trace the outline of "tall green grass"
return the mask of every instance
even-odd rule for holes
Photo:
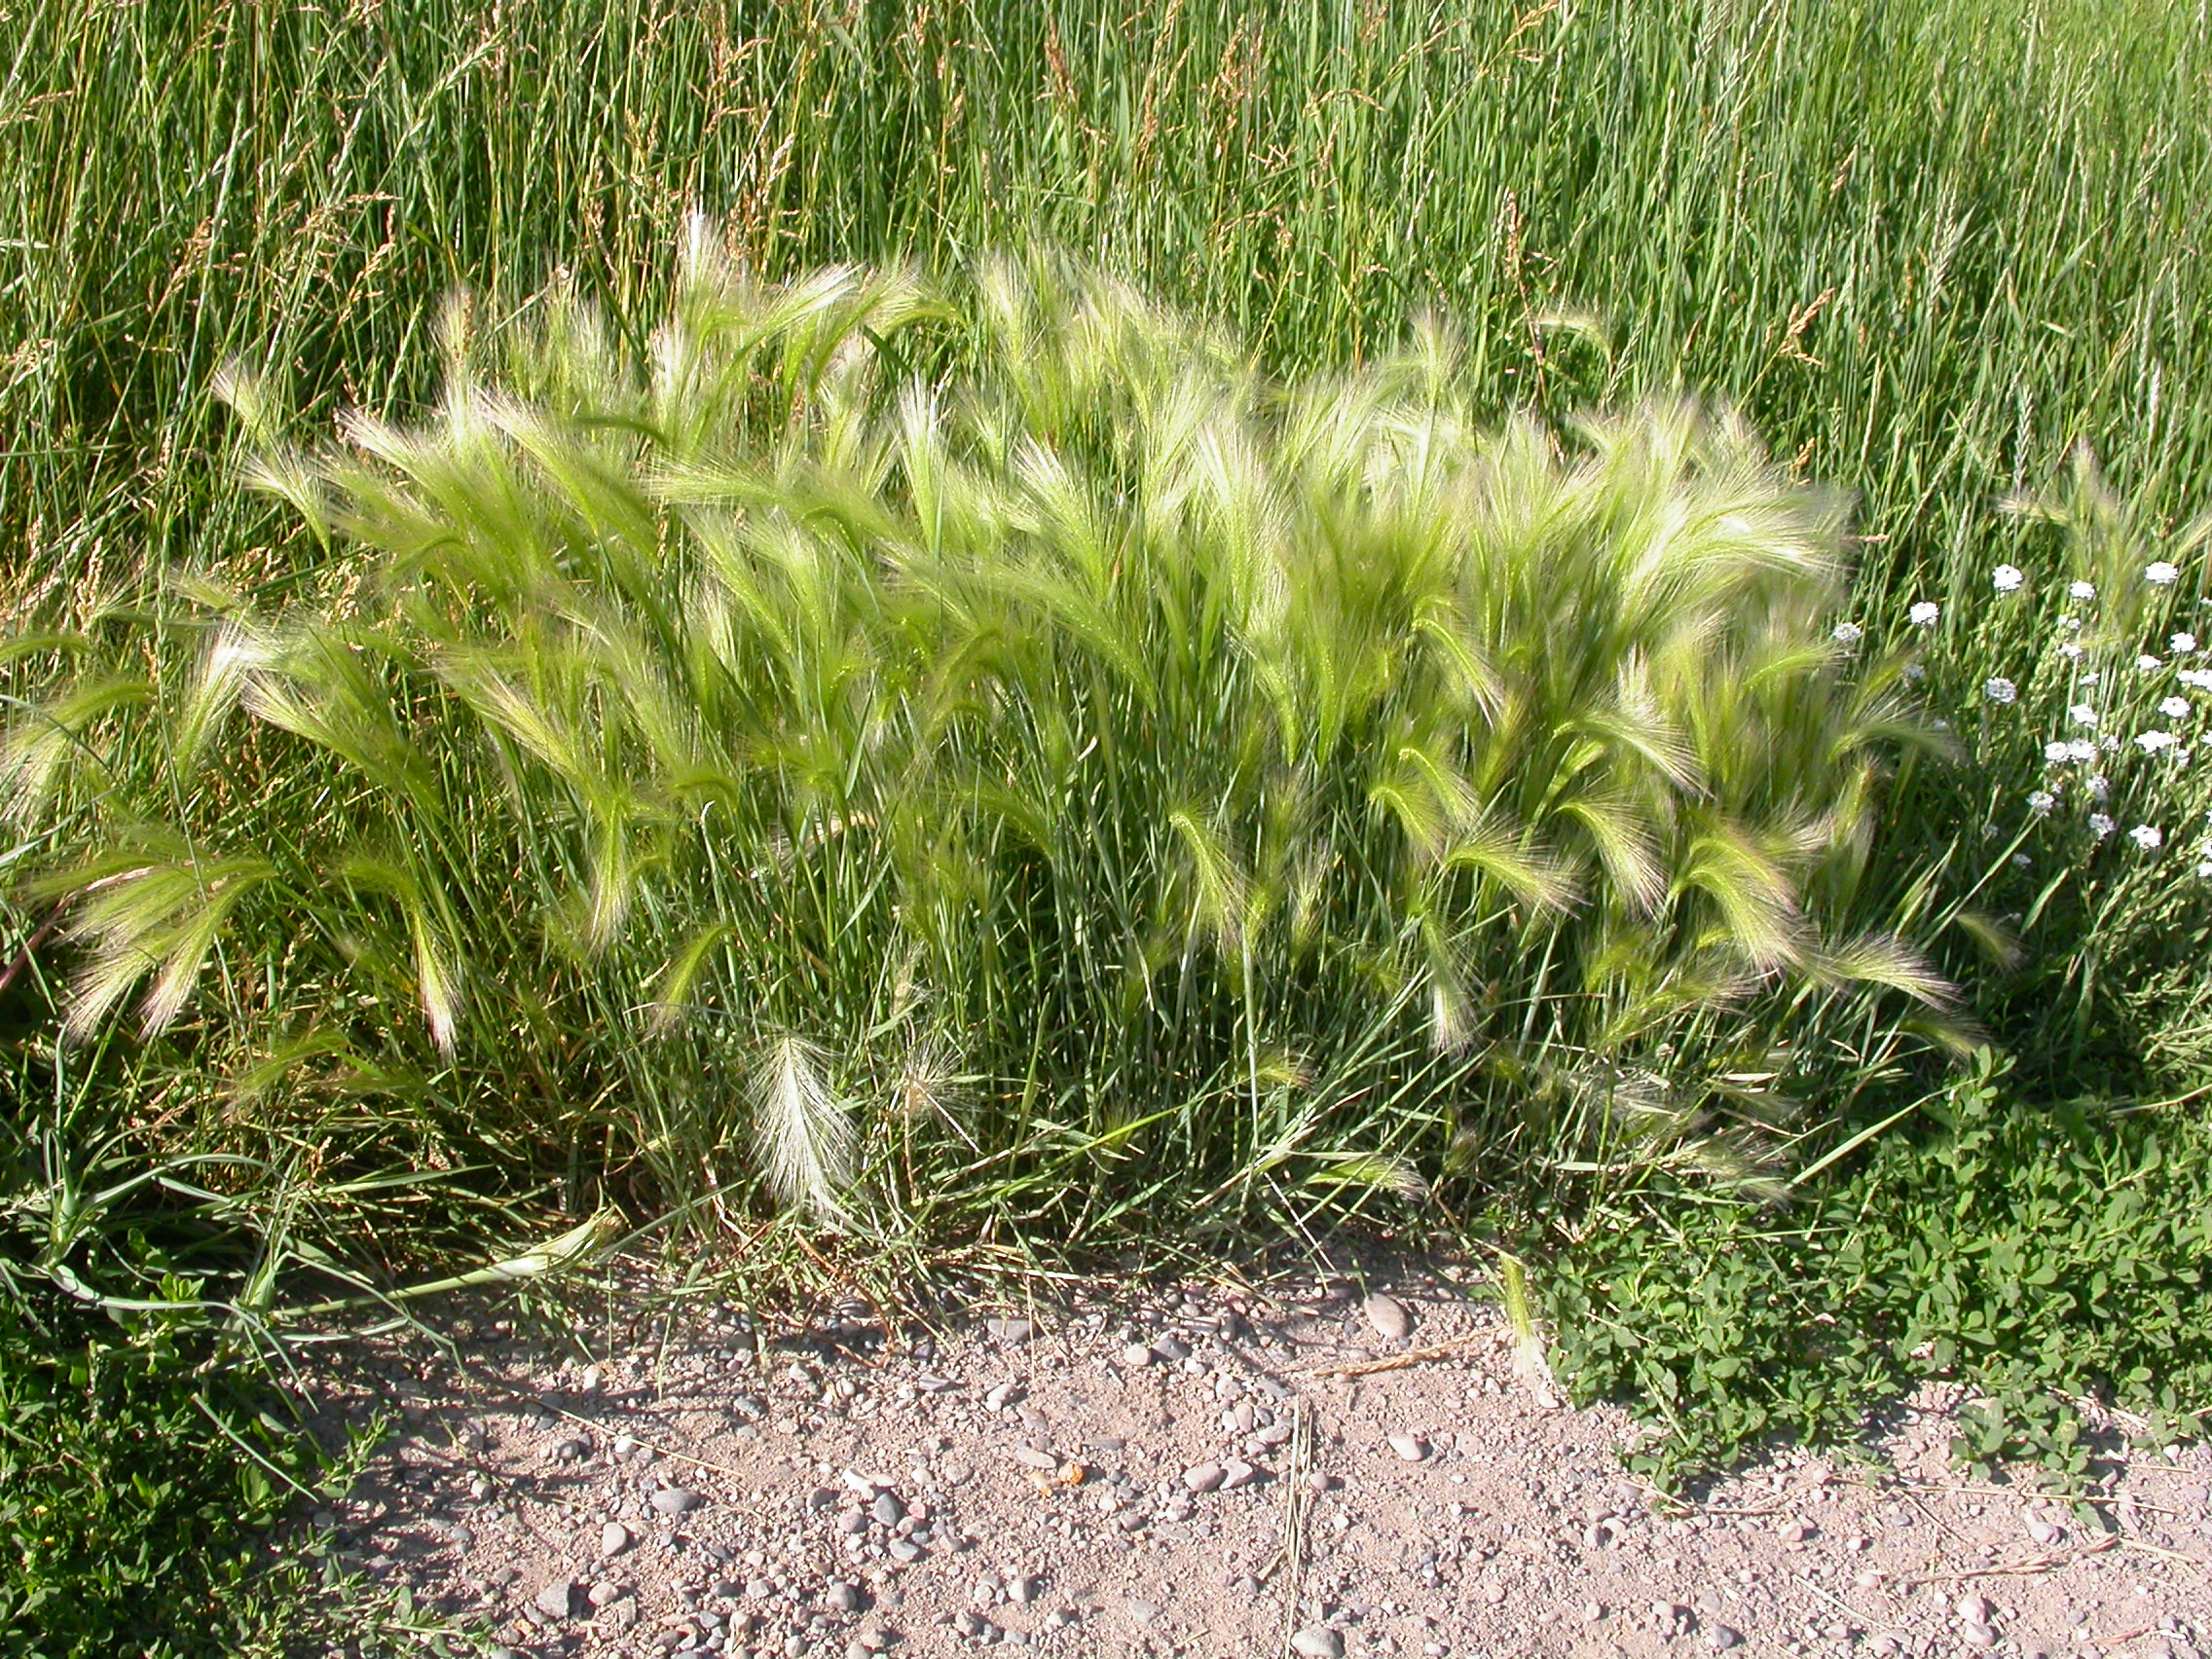
[[[608,316],[615,353],[641,354],[667,299],[665,249],[684,209],[702,207],[769,279],[847,259],[951,270],[985,248],[1054,240],[1231,329],[1274,370],[1332,369],[1390,352],[1415,310],[1432,303],[1463,343],[1462,395],[1485,417],[1521,407],[1552,419],[1685,386],[1729,398],[1794,468],[1859,494],[1856,597],[1835,611],[1886,629],[1912,598],[1943,605],[1930,685],[1990,770],[1906,778],[1884,880],[1941,871],[1921,903],[1991,903],[2035,964],[2070,963],[1983,1007],[2061,1071],[2156,1057],[2183,1085],[2199,1059],[2186,1033],[2203,982],[2178,958],[2154,995],[2132,977],[2136,940],[2175,937],[2194,912],[2186,886],[2129,887],[2133,931],[2101,927],[2091,872],[2053,903],[2012,887],[1994,803],[2042,781],[2026,735],[1981,730],[1981,679],[2017,670],[1976,629],[2000,559],[2026,567],[2041,606],[2070,557],[1993,509],[2000,496],[2042,486],[2086,439],[2152,535],[2198,507],[2212,464],[2200,214],[2212,178],[2205,18],[2181,6],[1666,3],[1546,6],[650,5],[556,0],[498,10],[428,0],[117,7],[50,0],[19,10],[0,103],[0,521],[18,628],[75,634],[145,602],[151,572],[189,565],[279,610],[312,567],[295,522],[231,487],[233,426],[212,389],[233,359],[317,424],[348,408],[422,408],[438,391],[437,306],[460,283],[497,323],[561,273]],[[436,1164],[438,1102],[350,1124],[394,1164]],[[360,902],[405,916],[407,888],[363,865]],[[577,1141],[561,1180],[576,1202],[601,1149]],[[510,1034],[518,1056],[561,1041],[521,1013]],[[27,941],[49,913],[14,900],[12,936]],[[560,1124],[598,1123],[602,1101],[548,1108]],[[311,1172],[329,1147],[312,1134],[284,1146]],[[525,1138],[492,1140],[496,1157],[529,1163]],[[48,677],[34,654],[16,688]]]

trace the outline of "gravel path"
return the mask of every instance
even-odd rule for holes
[[[944,1337],[887,1342],[865,1309],[763,1343],[738,1312],[636,1303],[558,1355],[491,1313],[455,1312],[442,1329],[346,1349],[311,1384],[332,1426],[388,1412],[396,1428],[348,1500],[301,1519],[346,1563],[411,1591],[492,1652],[512,1654],[949,1655],[994,1645],[1063,1655],[1380,1655],[2003,1654],[2073,1659],[2190,1659],[2212,1639],[2212,1458],[2142,1459],[2116,1481],[2102,1526],[1948,1467],[1944,1402],[1931,1395],[1862,1461],[1788,1458],[1673,1506],[1622,1476],[1615,1451],[1635,1430],[1618,1413],[1570,1411],[1517,1370],[1495,1311],[1433,1273],[1369,1296],[1343,1280],[1142,1298],[1104,1286],[1047,1309],[998,1309]]]

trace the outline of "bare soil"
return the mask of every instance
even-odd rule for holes
[[[303,1517],[288,1548],[313,1547],[396,1587],[485,1652],[536,1655],[952,1655],[994,1644],[1062,1655],[1757,1655],[2046,1654],[2054,1659],[2192,1659],[2212,1636],[2212,1456],[2146,1455],[2113,1470],[2097,1503],[2076,1507],[1965,1478],[1947,1458],[1949,1398],[1934,1390],[1849,1459],[1789,1455],[1677,1502],[1624,1476],[1617,1453],[1637,1432],[1622,1413],[1569,1410],[1524,1365],[1496,1309],[1433,1269],[1369,1284],[1308,1276],[1258,1289],[1078,1287],[1042,1306],[981,1309],[937,1332],[892,1332],[856,1305],[800,1329],[761,1332],[743,1311],[634,1290],[550,1343],[482,1308],[449,1309],[443,1324],[347,1346],[309,1382],[331,1434],[387,1416],[393,1428],[348,1497]]]

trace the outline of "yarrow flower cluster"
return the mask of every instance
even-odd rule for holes
[[[2049,815],[2056,803],[2056,795],[2047,791],[2038,790],[2030,793],[2026,797],[2029,808],[2038,818]]]
[[[2179,696],[2170,696],[2160,701],[2158,706],[2159,712],[2169,719],[2178,719],[2187,718],[2191,711],[2191,707],[2187,700]]]
[[[2194,653],[2198,647],[2198,641],[2194,634],[2185,631],[2173,633],[2169,640],[2169,648],[2178,655]]]
[[[2129,837],[2137,847],[2147,852],[2158,850],[2163,845],[2163,835],[2159,829],[2147,825],[2139,825],[2129,831]]]
[[[1939,620],[1940,608],[1936,602],[1922,601],[1913,604],[1908,609],[1908,620],[1912,626],[1922,628],[1933,627]]]
[[[2095,598],[2096,592],[2094,585],[2086,580],[2076,580],[2069,584],[2068,592],[2071,598],[2083,602],[2091,601]]]
[[[2024,573],[2016,567],[2009,564],[2000,564],[1992,572],[1993,586],[1999,594],[2008,594],[2019,590],[2024,581]]]
[[[2087,820],[2087,827],[2093,837],[2101,841],[2110,835],[2116,828],[2114,820],[2104,813],[2091,813]]]
[[[2163,666],[2162,659],[2151,653],[2142,653],[2137,660],[2138,671],[2147,672],[2154,671]]]
[[[1862,629],[1856,624],[1846,621],[1836,625],[1832,631],[1832,637],[1834,641],[1846,646],[1856,645],[1862,638]]]
[[[2155,754],[2173,748],[2175,741],[2172,735],[2162,730],[2153,729],[2139,734],[2134,741],[2146,754]]]
[[[2183,669],[2177,670],[2176,677],[2184,685],[2199,689],[2212,690],[2212,670],[2202,670]]]
[[[1993,677],[1985,682],[1983,688],[1985,697],[1991,702],[2001,706],[2009,706],[2017,700],[2017,686],[2010,680],[2000,677]]]
[[[2154,585],[2170,586],[2178,579],[2179,570],[2175,564],[2165,561],[2156,561],[2147,567],[2144,572],[2145,579]]]
[[[2089,705],[2078,703],[2068,708],[2068,718],[2073,723],[2093,729],[2098,724],[2098,716],[2095,710]]]

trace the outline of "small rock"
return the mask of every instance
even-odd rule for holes
[[[1157,1357],[1152,1347],[1146,1345],[1133,1343],[1124,1346],[1119,1353],[1119,1360],[1124,1369],[1142,1369],[1151,1365]]]
[[[882,1491],[877,1493],[870,1506],[870,1513],[875,1522],[882,1527],[889,1528],[897,1526],[905,1514],[904,1505],[894,1492]]]
[[[984,1404],[989,1411],[998,1412],[1021,1398],[1024,1391],[1018,1383],[1009,1382],[994,1386],[985,1396]]]
[[[1744,1641],[1743,1635],[1733,1628],[1724,1624],[1714,1624],[1709,1626],[1706,1635],[1706,1643],[1713,1651],[1725,1651],[1741,1645]]]
[[[1223,1464],[1223,1478],[1221,1484],[1222,1490],[1235,1490],[1251,1485],[1259,1478],[1260,1472],[1256,1466],[1244,1460],[1233,1458]]]
[[[1191,1493],[1209,1493],[1221,1488],[1226,1478],[1226,1471],[1220,1463],[1206,1462],[1193,1466],[1183,1473],[1183,1484]]]
[[[1032,1446],[1018,1443],[1009,1449],[1009,1456],[1014,1461],[1034,1470],[1056,1473],[1059,1467],[1059,1460],[1049,1452]]]
[[[1388,1437],[1388,1446],[1398,1457],[1409,1462],[1425,1461],[1431,1453],[1426,1441],[1419,1436],[1408,1434],[1396,1434]]]
[[[1999,1640],[1996,1632],[1990,1626],[1969,1622],[1962,1626],[1961,1635],[1963,1641],[1970,1646],[1984,1650],[1994,1647]]]
[[[2061,1528],[2041,1517],[2031,1515],[2026,1521],[2026,1530],[2035,1543],[2046,1547],[2057,1543],[2064,1535]]]
[[[613,1558],[629,1548],[633,1540],[628,1528],[619,1522],[608,1522],[602,1527],[600,1537],[600,1552],[603,1558]]]
[[[826,1604],[835,1611],[849,1613],[859,1611],[864,1604],[864,1598],[859,1585],[846,1580],[832,1580],[828,1587],[825,1597]]]
[[[1143,1628],[1150,1628],[1156,1625],[1161,1617],[1162,1610],[1160,1605],[1146,1600],[1131,1597],[1124,1599],[1124,1609],[1131,1621]]]
[[[547,1583],[534,1598],[534,1606],[554,1619],[566,1619],[572,1616],[577,1586],[573,1579],[560,1578]]]
[[[663,1516],[674,1517],[686,1513],[700,1506],[703,1500],[695,1492],[681,1488],[664,1488],[651,1493],[648,1500],[650,1507]]]
[[[1986,1599],[1976,1594],[1969,1594],[1959,1598],[1954,1605],[1954,1610],[1960,1620],[1968,1624],[1987,1626],[1991,1621],[1993,1608]]]
[[[986,1331],[1003,1344],[1014,1346],[1027,1343],[1032,1335],[1031,1321],[1022,1316],[993,1316],[983,1320]]]
[[[1811,1539],[1815,1534],[1816,1529],[1808,1523],[1801,1521],[1792,1521],[1782,1528],[1780,1534],[1782,1541],[1787,1545],[1800,1545]]]
[[[1291,1645],[1294,1653],[1306,1659],[1343,1659],[1345,1644],[1343,1636],[1337,1631],[1324,1626],[1310,1626],[1300,1630],[1292,1637]]]
[[[1412,1318],[1406,1308],[1392,1296],[1378,1292],[1369,1296],[1365,1303],[1365,1311],[1368,1319],[1380,1336],[1388,1341],[1402,1341],[1412,1330]]]
[[[886,1546],[888,1555],[904,1565],[910,1565],[922,1559],[924,1553],[921,1547],[904,1538],[895,1538]]]

